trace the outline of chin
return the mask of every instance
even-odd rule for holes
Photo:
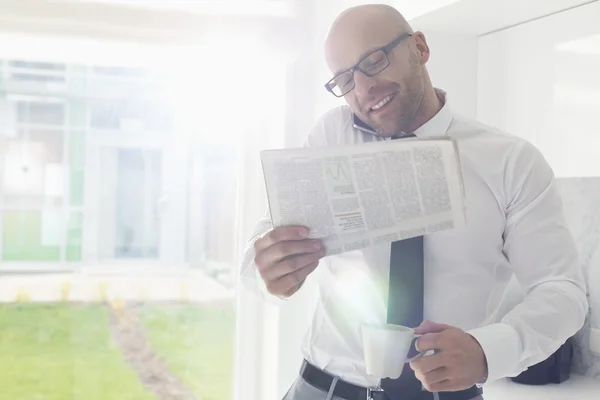
[[[397,133],[393,133],[389,131],[378,131],[378,133],[381,137],[390,138],[388,137],[392,137]]]
[[[383,126],[380,124],[376,124],[374,125],[373,125],[378,134],[383,137],[391,137],[397,134],[400,130],[398,127],[394,126]]]

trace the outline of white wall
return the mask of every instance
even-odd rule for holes
[[[476,114],[477,100],[477,74],[478,52],[478,38],[474,35],[462,35],[439,31],[423,30],[431,51],[431,57],[427,65],[433,85],[442,89],[448,93],[449,102],[455,112],[474,118]],[[413,29],[418,30],[420,26],[416,25]]]
[[[597,2],[568,11],[485,36],[480,39],[478,93],[478,117],[485,122],[529,140],[541,150],[551,164],[558,176],[600,176],[600,164],[598,158],[600,143],[600,125],[597,119],[597,114],[600,107],[600,6]]]
[[[466,0],[457,0],[444,7],[439,7],[431,12],[418,16],[415,20],[424,27],[458,34],[481,35],[509,27],[541,17],[567,10],[590,2],[589,0]]]

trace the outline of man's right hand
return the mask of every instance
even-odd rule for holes
[[[325,256],[325,251],[320,239],[307,239],[309,232],[307,228],[296,226],[277,227],[254,242],[255,254],[255,263],[269,293],[282,297],[288,297],[295,293],[302,285],[307,276],[315,270],[321,258]]]

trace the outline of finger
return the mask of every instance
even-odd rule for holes
[[[432,350],[438,350],[442,347],[442,343],[443,333],[429,333],[422,336],[417,340],[415,344],[415,348],[420,352],[424,352]]]
[[[316,239],[306,239],[304,240],[286,241],[278,242],[265,251],[270,253],[270,257],[274,258],[275,262],[279,262],[289,257],[304,254],[318,252],[324,249],[320,240]]]
[[[447,363],[444,354],[434,354],[434,355],[422,357],[416,360],[410,362],[410,366],[417,374],[417,372],[423,375],[425,375],[430,372],[447,366]]]
[[[438,333],[439,333],[451,327],[443,324],[439,324],[428,320],[424,321],[423,321],[419,327],[415,328],[415,333],[419,334]]]
[[[255,262],[259,270],[272,268],[282,261],[290,257],[303,254],[320,252],[324,248],[319,240],[310,240],[306,239],[304,240],[285,241],[279,242],[264,250],[259,252],[255,256]]]
[[[415,372],[415,376],[421,381],[428,391],[435,385],[450,379],[449,372],[448,368],[442,367],[429,372],[423,375],[419,373]]]
[[[303,268],[297,270],[289,274],[283,276],[278,279],[271,282],[267,284],[267,289],[272,293],[287,293],[291,290],[295,288],[305,280],[309,274],[313,272],[318,266],[319,262],[315,262]]]
[[[316,262],[326,255],[324,249],[314,253],[308,253],[291,256],[275,264],[269,268],[264,269],[260,272],[264,280],[275,280],[312,264]]]
[[[309,230],[305,227],[299,226],[286,226],[275,228],[262,237],[255,241],[254,245],[256,252],[264,250],[281,241],[301,240],[307,238],[309,234]]]

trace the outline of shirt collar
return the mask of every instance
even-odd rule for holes
[[[446,134],[453,118],[453,114],[449,105],[448,105],[446,92],[436,88],[435,90],[438,97],[443,103],[443,105],[439,112],[432,117],[432,118],[413,132],[417,137],[421,137],[442,136]]]

